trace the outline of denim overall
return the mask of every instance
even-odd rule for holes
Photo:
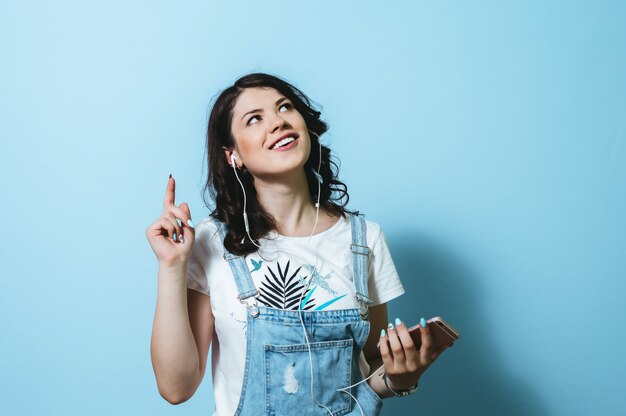
[[[346,391],[357,399],[365,416],[379,415],[382,407],[382,401],[366,382],[342,391],[336,390],[355,384],[363,379],[359,366],[359,356],[369,334],[368,305],[372,303],[368,291],[368,258],[370,251],[366,244],[366,224],[363,216],[348,214],[351,224],[354,279],[356,298],[361,308],[322,311],[286,310],[259,306],[255,297],[258,293],[244,259],[225,250],[225,257],[233,272],[239,294],[238,299],[247,306],[246,360],[241,395],[235,416],[259,416],[263,415],[280,416],[308,415],[317,416],[362,415],[359,406]],[[223,242],[226,230],[221,221],[215,221]],[[306,329],[312,360],[311,364],[307,342],[302,328],[300,313]],[[311,366],[313,373],[313,400],[311,396]]]

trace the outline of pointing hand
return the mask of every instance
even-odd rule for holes
[[[170,175],[166,189],[163,206],[163,212],[160,217],[147,228],[146,234],[150,244],[160,264],[168,266],[186,263],[190,254],[195,238],[195,231],[188,204],[184,202],[177,206],[175,204],[175,179]]]

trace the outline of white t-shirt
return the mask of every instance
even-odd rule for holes
[[[258,305],[297,310],[302,292],[306,289],[302,302],[302,310],[326,310],[359,308],[354,289],[351,244],[351,227],[348,219],[341,218],[330,228],[311,237],[295,237],[281,236],[274,232],[259,241],[261,248],[258,252],[247,255],[245,259],[256,287],[259,291]],[[246,307],[237,299],[238,291],[230,266],[223,257],[224,247],[214,223],[208,218],[204,218],[195,226],[195,240],[188,266],[187,287],[211,296],[211,306],[215,321],[212,343],[212,374],[217,416],[230,416],[235,414],[242,388],[246,353]],[[389,251],[385,236],[377,223],[366,220],[367,245],[371,248],[368,283],[369,296],[373,301],[373,306],[387,302],[403,294],[404,290]],[[367,372],[367,364],[361,353],[361,371]]]

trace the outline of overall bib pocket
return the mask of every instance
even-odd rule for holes
[[[294,345],[265,345],[265,394],[267,414],[277,416],[292,416],[297,408],[297,414],[316,416],[327,416],[328,412],[325,408],[317,405],[311,398],[311,365],[307,344],[298,344]],[[313,374],[313,394],[316,402],[321,403],[338,416],[349,412],[351,408],[351,396],[336,390],[350,385],[352,362],[353,339],[310,343]]]

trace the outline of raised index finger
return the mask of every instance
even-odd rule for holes
[[[174,178],[173,178],[170,173],[170,177],[169,177],[165,195],[164,200],[164,209],[172,205],[174,205],[175,199],[175,183]]]

